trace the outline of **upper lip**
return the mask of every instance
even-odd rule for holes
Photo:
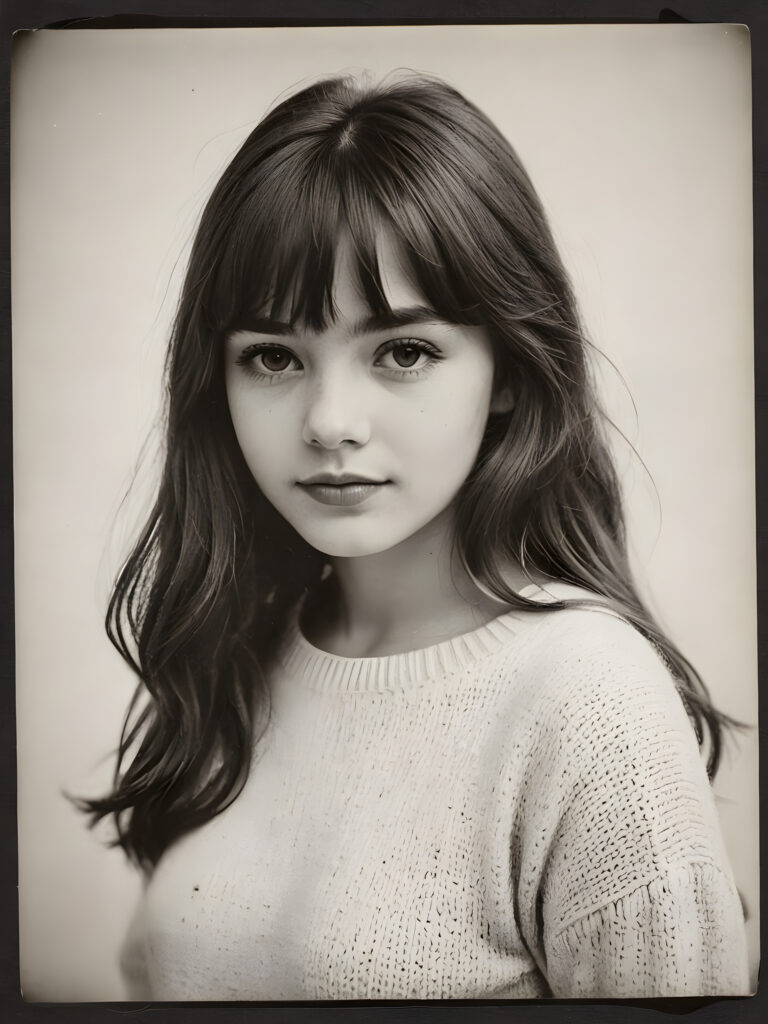
[[[384,484],[386,481],[366,477],[359,474],[347,473],[340,474],[324,473],[319,473],[297,481],[301,485],[325,485],[340,486],[350,484]]]

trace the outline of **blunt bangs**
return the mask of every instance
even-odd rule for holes
[[[228,169],[207,212],[219,238],[204,302],[207,320],[221,332],[247,326],[249,320],[266,317],[320,331],[335,319],[333,288],[336,253],[342,237],[351,241],[358,284],[373,315],[390,312],[382,285],[377,248],[383,232],[394,240],[413,283],[436,312],[451,323],[495,325],[500,303],[508,305],[510,272],[525,287],[522,263],[490,196],[481,196],[479,187],[499,177],[488,155],[455,131],[455,125],[428,109],[430,82],[422,83],[423,109],[413,102],[413,82],[399,102],[397,90],[384,93],[352,91],[354,102],[337,103],[323,121],[315,111],[312,123],[303,124],[301,114],[280,118],[280,107],[254,131]],[[481,115],[459,99],[449,115],[470,121]],[[339,82],[325,85],[352,88]]]

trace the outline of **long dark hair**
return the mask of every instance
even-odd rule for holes
[[[725,717],[713,708],[697,672],[657,626],[638,595],[627,560],[621,497],[590,372],[587,344],[571,288],[538,198],[514,150],[485,116],[453,88],[429,77],[406,77],[373,87],[345,77],[317,83],[279,104],[251,133],[220,178],[203,212],[183,286],[167,360],[167,445],[158,497],[146,527],[118,577],[108,609],[107,634],[141,680],[122,732],[113,791],[105,798],[83,802],[94,820],[114,814],[120,846],[139,863],[150,868],[173,840],[219,813],[237,796],[248,774],[252,746],[270,711],[264,676],[290,610],[301,595],[317,587],[327,559],[307,545],[265,500],[244,463],[230,420],[223,383],[222,339],[254,310],[289,312],[292,321],[318,330],[333,318],[333,264],[340,232],[351,235],[360,285],[373,312],[386,311],[375,242],[384,226],[398,239],[416,285],[445,321],[487,326],[494,341],[499,382],[516,396],[511,413],[491,416],[476,464],[455,503],[455,544],[466,568],[478,584],[511,607],[538,607],[509,587],[504,570],[514,561],[526,571],[579,585],[618,609],[660,651],[675,679],[701,744],[708,740],[708,771],[715,774]]]

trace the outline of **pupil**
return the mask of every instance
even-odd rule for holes
[[[267,349],[262,354],[263,363],[268,370],[277,371],[285,369],[289,362],[289,355],[285,350],[277,349]]]
[[[420,350],[414,346],[401,346],[393,349],[393,356],[398,365],[404,368],[412,367],[418,359],[420,354]]]

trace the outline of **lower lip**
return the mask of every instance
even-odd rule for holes
[[[311,497],[320,504],[346,507],[359,505],[377,491],[387,485],[383,483],[351,483],[342,485],[316,484],[300,484],[303,490]]]

